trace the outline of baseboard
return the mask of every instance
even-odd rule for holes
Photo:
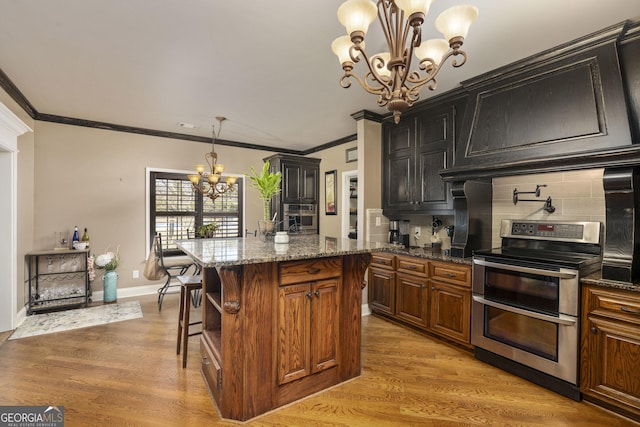
[[[138,287],[120,288],[117,291],[117,298],[124,298],[156,294],[160,286],[157,284],[153,285],[139,286]],[[92,301],[103,301],[103,291],[93,291],[92,294]]]
[[[364,304],[362,304],[361,309],[361,316],[366,316],[371,314],[371,311],[369,307],[368,303]]]

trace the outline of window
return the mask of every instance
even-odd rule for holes
[[[217,198],[215,202],[192,189],[192,185],[185,174],[166,172],[150,172],[150,237],[158,233],[162,234],[163,249],[168,254],[180,252],[173,241],[194,237],[198,227],[215,221],[219,226],[215,236],[222,237],[240,237],[243,229],[242,218],[243,183],[242,178],[238,177],[235,189]]]

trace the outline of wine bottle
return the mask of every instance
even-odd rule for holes
[[[77,226],[75,226],[74,229],[72,240],[72,246],[75,250],[76,242],[77,244],[80,240]]]
[[[84,232],[81,238],[81,242],[86,243],[86,249],[89,249],[90,243],[90,239],[88,233],[87,228],[84,228]]]

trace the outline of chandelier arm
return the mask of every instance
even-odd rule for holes
[[[366,81],[366,76],[371,75],[371,72],[368,72],[363,80],[357,75],[353,74],[349,76],[354,78],[360,84],[363,89],[369,93],[376,95],[380,95],[387,90],[386,86],[381,84],[378,88],[369,85]],[[381,83],[381,82],[377,80],[372,75],[371,79],[376,82]]]
[[[393,6],[394,2],[390,0],[378,0],[377,6],[378,8],[378,18],[380,22],[387,44],[390,49],[390,53],[392,53],[391,49],[392,47],[392,38],[391,31],[392,27],[390,19],[390,11]],[[389,4],[389,6],[386,5]]]
[[[392,82],[388,79],[382,77],[377,71],[377,67],[373,63],[383,64],[383,63],[381,58],[377,57],[375,61],[372,61],[370,57],[367,54],[365,50],[359,47],[358,49],[362,55],[367,66],[369,71],[362,80],[353,75],[359,81],[362,86],[366,90],[370,93],[379,94],[383,91],[391,92]],[[367,76],[371,75],[371,80],[376,82],[380,84],[380,88],[374,88],[366,84]],[[368,87],[375,91],[373,92],[367,89],[367,87]]]
[[[461,50],[457,49],[459,50],[454,50],[449,53],[443,60],[444,61],[453,55],[454,57],[461,56],[462,60],[458,62],[455,57],[452,61],[452,66],[457,68],[465,64],[467,59],[467,55],[465,51]]]
[[[421,41],[421,26],[413,27],[413,32],[410,45],[405,51],[405,55],[404,59],[406,62],[406,72],[402,74],[401,87],[405,87],[409,89],[406,82],[409,76],[413,57],[414,48],[420,45]],[[406,45],[406,38],[408,37],[408,33],[410,26],[407,22],[405,30],[403,41],[403,46]]]

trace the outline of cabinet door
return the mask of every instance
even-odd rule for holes
[[[400,210],[415,210],[415,134],[415,119],[402,119],[400,124],[388,124],[385,128],[383,150],[383,209]]]
[[[277,345],[278,357],[278,384],[284,384],[309,375],[311,371],[310,360],[311,333],[310,328],[310,308],[312,295],[310,284],[297,284],[279,287],[278,310],[278,341]]]
[[[302,190],[300,196],[304,203],[317,203],[318,174],[319,172],[317,167],[313,166],[303,166],[301,169],[301,182]]]
[[[439,112],[429,110],[419,117],[417,126],[418,132],[416,167],[417,171],[416,186],[416,201],[420,210],[433,211],[452,208],[452,199],[450,193],[449,184],[444,182],[438,171],[448,168],[451,164],[452,159],[454,126],[454,109],[451,107]]]
[[[602,319],[595,317],[589,316],[587,324],[588,328],[583,333],[586,343],[586,349],[583,345],[583,365],[581,391],[585,394],[589,395],[629,411],[635,419],[640,419],[640,363],[640,326],[629,323]]]
[[[312,358],[311,362],[312,372],[318,372],[332,367],[337,365],[338,309],[338,279],[331,279],[318,282],[313,285],[313,294],[311,308],[311,352]]]
[[[396,280],[396,317],[421,327],[426,327],[428,319],[428,278],[416,276],[401,273],[397,273]]]
[[[429,326],[431,331],[442,336],[456,341],[466,345],[470,345],[470,329],[471,293],[470,289],[461,288],[432,279],[431,284],[430,301],[431,309]]]
[[[396,273],[386,270],[370,267],[369,269],[368,288],[368,300],[370,308],[374,311],[385,313],[391,315],[395,314],[395,279]]]
[[[282,167],[283,203],[299,202],[300,200],[302,183],[301,182],[301,166],[297,164],[283,163]]]

